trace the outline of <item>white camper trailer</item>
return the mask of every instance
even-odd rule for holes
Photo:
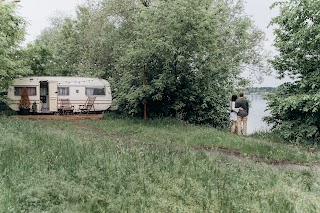
[[[112,102],[112,98],[110,84],[105,79],[77,77],[51,77],[43,76],[41,77],[25,77],[14,79],[12,86],[9,87],[8,92],[8,98],[12,101],[9,106],[12,110],[19,111],[19,103],[22,92],[25,88],[27,88],[30,101],[37,113],[57,113],[61,108],[61,100],[69,100],[74,112],[80,112],[81,107],[85,104],[89,97],[95,97],[94,106],[89,111],[102,112],[108,109]]]

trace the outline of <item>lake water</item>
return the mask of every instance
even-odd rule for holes
[[[263,99],[261,95],[247,95],[247,98],[251,101],[250,104],[249,114],[248,121],[248,130],[247,128],[248,134],[251,134],[255,132],[255,131],[268,130],[270,129],[266,123],[262,121],[262,118],[265,116],[269,115],[269,113],[270,112],[266,111],[267,101]]]

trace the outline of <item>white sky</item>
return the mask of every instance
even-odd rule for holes
[[[281,0],[245,0],[245,10],[248,15],[250,15],[256,26],[260,28],[265,34],[267,40],[265,41],[264,46],[265,50],[270,51],[272,55],[276,55],[276,51],[274,47],[273,48],[273,44],[275,37],[273,34],[273,30],[272,26],[268,26],[272,18],[277,16],[280,12],[275,8],[271,10],[270,7],[273,3]],[[292,81],[288,78],[284,78],[286,79],[280,80],[275,78],[275,73],[274,73],[269,76],[265,77],[264,76],[264,81],[261,83],[257,83],[252,86],[259,87],[278,86],[283,83],[287,81]]]
[[[39,35],[44,28],[49,26],[50,22],[48,17],[51,17],[59,12],[62,12],[74,14],[76,5],[80,4],[83,0],[21,0],[18,10],[20,15],[26,19],[29,23],[27,30],[27,34],[25,43],[32,41]],[[247,14],[251,16],[255,23],[260,29],[266,33],[266,38],[268,39],[265,43],[265,49],[274,53],[275,51],[272,45],[274,38],[272,29],[267,27],[272,18],[278,14],[278,11],[274,10],[270,10],[269,7],[277,0],[245,0],[245,9]],[[277,86],[284,82],[279,80],[278,80],[271,76],[265,78],[264,82],[253,86]]]
[[[27,31],[26,42],[27,43],[34,40],[41,32],[44,28],[49,26],[50,24],[49,18],[53,16],[58,12],[63,12],[71,14],[74,14],[76,5],[80,4],[83,1],[77,0],[20,0],[18,8],[19,14],[26,19],[29,23],[27,27]]]

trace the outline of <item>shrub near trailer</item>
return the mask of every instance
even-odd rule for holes
[[[24,115],[28,115],[30,111],[30,105],[31,103],[29,98],[28,91],[26,87],[23,88],[23,89],[19,103],[19,114]]]

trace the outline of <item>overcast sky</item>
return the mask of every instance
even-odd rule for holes
[[[21,0],[19,4],[19,8],[18,10],[21,16],[25,18],[29,23],[27,30],[26,43],[31,41],[35,39],[41,32],[44,28],[49,26],[50,22],[48,17],[51,17],[59,12],[70,13],[74,13],[76,5],[80,4],[83,0]],[[270,10],[269,7],[277,0],[245,0],[245,9],[247,14],[251,16],[255,23],[260,29],[266,33],[267,40],[264,45],[266,50],[273,52],[275,52],[272,45],[274,38],[273,33],[271,28],[268,28],[268,25],[271,19],[278,14],[278,10]],[[267,78],[266,77],[263,83],[254,85],[255,86],[277,86],[283,82],[278,80],[271,76]]]

